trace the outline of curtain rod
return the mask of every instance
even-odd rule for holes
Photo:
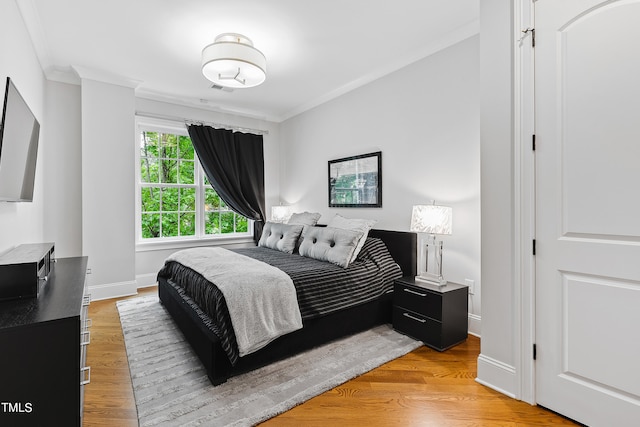
[[[207,125],[216,128],[222,128],[224,129],[260,135],[268,135],[269,131],[267,130],[244,127],[206,121],[183,118],[175,116],[161,115],[159,114],[137,111],[135,115],[144,117],[185,123],[186,124]]]

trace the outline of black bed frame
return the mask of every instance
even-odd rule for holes
[[[351,335],[391,321],[392,293],[388,293],[376,300],[341,311],[317,318],[303,321],[303,328],[278,338],[262,349],[240,358],[236,365],[232,367],[216,335],[207,327],[193,308],[186,302],[169,282],[171,279],[158,278],[158,289],[160,301],[171,315],[189,343],[202,362],[213,385],[224,383],[228,378],[257,368],[339,338]],[[369,236],[379,238],[384,241],[394,259],[400,266],[405,276],[416,275],[416,258],[417,238],[415,233],[383,230],[371,230]]]

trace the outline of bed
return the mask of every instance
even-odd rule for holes
[[[158,289],[160,301],[170,314],[201,361],[212,384],[217,385],[225,382],[228,378],[257,368],[339,338],[351,335],[391,321],[392,291],[388,290],[372,299],[346,308],[333,311],[326,314],[320,313],[302,318],[302,328],[281,336],[259,350],[233,359],[229,353],[229,345],[216,327],[212,315],[207,314],[177,282],[185,280],[181,277],[173,277],[171,269],[163,268],[158,275]],[[398,267],[402,276],[416,275],[416,233],[371,229],[368,238],[381,240]],[[294,254],[289,256],[301,258],[300,255]]]

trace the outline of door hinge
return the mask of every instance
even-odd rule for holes
[[[535,342],[533,345],[533,360],[536,360],[537,358],[537,348]]]
[[[535,255],[536,255],[536,241],[537,240],[533,239],[532,244],[532,254]]]
[[[536,41],[535,36],[535,28],[533,28],[531,29],[532,35],[532,47],[535,48]]]
[[[527,35],[526,34],[530,32],[532,37],[531,36],[532,43],[532,47],[535,47],[535,28],[528,28],[524,30],[522,30],[522,34],[523,32],[525,36],[521,37],[523,38]]]
[[[532,150],[535,151],[536,149],[536,136],[534,133],[532,136]]]

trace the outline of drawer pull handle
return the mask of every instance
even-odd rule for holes
[[[413,289],[404,288],[403,290],[406,292],[416,295],[420,296],[421,297],[426,297],[427,295],[426,293],[422,293],[412,290]]]
[[[91,369],[90,367],[85,367],[81,369],[81,380],[80,385],[82,386],[86,385],[90,383]]]
[[[417,321],[421,323],[425,323],[426,321],[427,320],[423,319],[413,316],[410,314],[405,312],[404,314],[403,312],[403,316],[407,317],[413,320]]]

